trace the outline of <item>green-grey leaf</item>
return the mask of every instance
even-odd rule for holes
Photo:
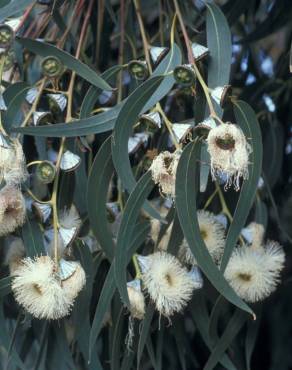
[[[220,268],[223,272],[226,267],[241,230],[243,228],[255,198],[258,183],[262,168],[262,158],[263,154],[262,145],[261,133],[257,118],[252,108],[246,103],[242,101],[238,101],[235,105],[234,109],[237,122],[250,142],[252,147],[252,152],[249,159],[250,163],[249,168],[249,178],[243,182],[239,198],[233,218],[233,220],[229,228],[226,240],[226,243]]]
[[[23,133],[23,134],[36,136],[55,137],[71,137],[102,133],[104,132],[111,131],[114,127],[117,118],[121,109],[127,100],[126,98],[125,100],[114,107],[104,112],[88,118],[85,118],[71,122],[69,126],[67,123],[61,123],[56,125],[20,128],[16,128],[14,131]],[[181,64],[181,54],[179,49],[175,44],[174,46],[160,64],[153,74],[154,76],[157,72],[162,73],[168,73],[177,65]],[[164,80],[159,88],[142,109],[141,114],[147,111],[156,103],[164,97],[167,92],[171,89],[174,81],[172,75],[164,76]]]
[[[93,85],[100,88],[104,90],[112,90],[112,87],[105,81],[92,69],[88,66],[65,51],[62,50],[57,47],[45,42],[35,40],[27,38],[17,37],[17,41],[24,47],[33,52],[43,57],[50,56],[54,56],[60,59],[60,60],[65,66],[74,71],[78,75],[86,80]]]
[[[0,297],[3,297],[11,293],[11,285],[12,277],[10,276],[8,276],[1,279],[0,280]]]
[[[115,274],[116,284],[124,304],[130,309],[130,304],[127,291],[126,268],[128,261],[126,253],[127,247],[131,243],[133,231],[141,208],[145,200],[151,191],[154,185],[151,177],[151,173],[148,171],[138,182],[133,191],[130,195],[125,208],[119,229],[115,254]]]
[[[90,333],[89,344],[89,361],[91,358],[92,350],[102,327],[102,321],[112,299],[116,289],[115,278],[115,270],[114,266],[115,262],[114,260],[109,270],[101,292],[98,303],[95,313]],[[146,223],[135,225],[135,231],[130,244],[127,250],[127,257],[129,261],[134,251],[144,242],[146,238],[149,233],[149,225],[150,224]]]
[[[199,179],[198,166],[200,151],[200,141],[196,141],[187,145],[182,154],[178,166],[176,180],[176,206],[178,215],[184,235],[193,254],[198,262],[198,264],[206,276],[216,289],[228,300],[235,305],[243,310],[253,314],[253,311],[237,295],[227,282],[213,261],[201,236],[198,222],[196,197],[198,190]]]
[[[236,310],[229,322],[222,336],[214,348],[203,370],[213,370],[222,357],[224,353],[228,348],[240,330],[247,319],[247,315],[243,311],[236,309]]]
[[[41,255],[45,254],[43,243],[43,238],[42,233],[38,224],[36,221],[27,217],[26,222],[22,228],[22,234],[24,245],[26,250],[27,256],[32,257]]]
[[[123,106],[120,112],[115,125],[112,141],[112,156],[115,168],[120,178],[123,185],[129,193],[132,191],[136,184],[136,182],[131,167],[128,152],[128,141],[134,125],[137,121],[140,113],[143,107],[153,94],[159,87],[163,79],[163,76],[157,76],[149,79],[138,87],[128,98],[126,102]],[[156,211],[146,203],[145,210],[155,218],[161,218],[157,211]]]
[[[81,119],[85,118],[89,116],[98,98],[100,93],[102,90],[99,88],[95,86],[91,86],[88,90],[83,100],[80,110],[80,117]],[[108,81],[120,71],[123,67],[124,66],[119,65],[115,65],[100,75],[106,81]]]
[[[229,80],[231,61],[232,50],[231,43],[231,33],[226,18],[218,6],[213,3],[206,3],[207,9],[207,15],[206,19],[207,27],[207,44],[210,51],[210,61],[208,69],[208,87],[211,88],[228,84]]]
[[[34,0],[11,0],[8,4],[0,9],[0,22],[4,21],[5,19],[23,11],[27,6],[36,1]]]
[[[91,227],[92,230],[102,249],[105,253],[108,259],[112,261],[114,254],[115,245],[113,241],[107,218],[107,212],[106,205],[108,189],[110,184],[110,181],[114,171],[111,154],[111,137],[109,137],[103,144],[96,156],[91,168],[88,181],[87,190],[87,203],[88,215]]]
[[[139,366],[142,354],[146,343],[150,328],[152,319],[155,311],[155,308],[153,304],[149,304],[146,310],[144,319],[143,319],[142,323],[142,327],[139,340],[137,355],[137,366],[139,369]]]

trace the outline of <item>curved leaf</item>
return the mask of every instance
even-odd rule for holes
[[[200,150],[200,144],[197,140],[186,146],[181,156],[178,166],[176,178],[176,207],[181,226],[188,244],[200,267],[206,276],[216,289],[228,300],[236,306],[252,314],[253,312],[236,294],[227,282],[213,261],[201,236],[198,222],[196,198],[196,194],[198,191],[198,183],[199,175],[198,166]]]
[[[80,110],[80,119],[85,118],[89,116],[99,96],[99,94],[102,90],[99,88],[95,86],[90,86],[83,100]],[[115,65],[100,75],[106,81],[108,81],[120,71],[123,67],[122,65]]]
[[[215,367],[222,357],[224,353],[228,348],[240,330],[247,319],[246,315],[243,311],[236,309],[236,310],[229,322],[222,336],[214,348],[206,364],[202,370],[211,370]]]
[[[116,122],[112,140],[112,154],[114,165],[123,185],[129,193],[132,191],[136,184],[136,182],[131,167],[128,152],[128,141],[132,131],[133,126],[137,121],[140,113],[143,107],[153,94],[159,87],[163,79],[163,76],[156,76],[148,80],[137,88],[129,97],[121,110]],[[155,211],[146,203],[145,210],[155,218],[160,218],[160,215]]]
[[[89,344],[89,361],[91,358],[91,354],[95,343],[102,327],[103,319],[107,311],[116,289],[115,278],[115,261],[113,261],[109,270],[100,295],[97,307],[95,313],[90,333]],[[149,233],[150,227],[149,223],[143,223],[135,226],[135,230],[133,234],[131,242],[127,250],[127,256],[129,262],[133,253],[145,240]]]
[[[117,237],[117,241],[115,257],[115,272],[116,284],[122,299],[123,303],[130,307],[127,289],[126,269],[128,261],[126,252],[127,248],[131,241],[134,228],[141,208],[145,200],[151,191],[154,185],[151,177],[151,173],[149,171],[141,177],[130,196],[125,207],[119,230]]]
[[[262,154],[263,156],[261,133],[257,118],[252,108],[246,103],[242,101],[238,101],[235,105],[234,109],[237,123],[239,124],[246,136],[251,142],[252,150],[253,150],[250,156],[249,175],[248,180],[244,181],[241,190],[239,198],[233,218],[233,220],[229,228],[226,240],[226,243],[220,269],[224,271],[227,265],[227,264],[242,228],[243,228],[255,198],[257,187],[262,168]]]
[[[0,22],[4,21],[5,19],[14,15],[22,11],[29,5],[34,2],[36,1],[34,0],[11,0],[8,4],[0,9]]]
[[[207,24],[207,44],[210,51],[210,61],[208,69],[208,87],[211,88],[228,84],[230,72],[232,51],[231,42],[231,33],[226,19],[220,8],[213,3],[206,3],[207,9],[206,26]]]
[[[113,90],[113,88],[105,81],[92,69],[88,66],[77,59],[70,54],[62,50],[57,47],[45,42],[35,40],[28,38],[17,37],[16,39],[22,46],[35,53],[43,57],[52,56],[59,58],[62,63],[67,67],[72,70],[78,75],[86,80],[93,85],[100,88],[104,90]]]
[[[0,297],[3,297],[11,293],[11,288],[12,276],[8,276],[1,279],[0,280]]]
[[[12,129],[12,125],[16,126],[21,124],[21,119],[16,120],[18,121],[16,124],[15,120],[19,115],[22,117],[21,109],[21,105],[22,105],[25,99],[27,93],[30,88],[29,86],[21,85],[17,86],[19,87],[18,91],[12,90],[16,93],[15,94],[11,99],[8,106],[3,118],[4,122],[4,127],[7,132],[10,132]]]
[[[91,227],[92,230],[99,244],[109,260],[112,261],[114,254],[115,245],[113,241],[107,218],[107,212],[106,205],[108,189],[114,170],[111,155],[111,137],[109,137],[103,144],[100,149],[95,158],[90,171],[87,188],[87,203],[88,215]]]
[[[36,136],[55,137],[74,137],[101,133],[113,130],[117,118],[121,109],[127,100],[126,98],[125,100],[114,107],[100,114],[87,118],[85,118],[71,122],[69,126],[67,123],[62,123],[54,125],[33,127],[17,128],[13,131],[24,133],[23,134]],[[153,75],[164,73],[167,73],[173,69],[177,65],[181,64],[181,54],[179,49],[174,43],[173,47],[154,72]],[[171,89],[174,81],[172,76],[168,75],[169,76],[164,76],[164,80],[161,84],[160,88],[150,99],[142,109],[141,113],[143,113],[150,109],[153,105],[163,98],[167,92]]]

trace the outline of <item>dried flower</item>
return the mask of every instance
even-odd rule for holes
[[[152,175],[153,181],[158,184],[162,192],[167,196],[174,197],[175,195],[175,185],[176,173],[177,167],[181,152],[179,151],[172,153],[166,151],[161,153],[154,159],[150,168]]]
[[[25,220],[25,203],[24,199],[20,190],[12,186],[6,185],[0,192],[0,236],[6,235],[14,231],[17,227],[22,226]]]
[[[276,242],[268,241],[265,246],[257,245],[253,245],[249,246],[245,245],[235,248],[232,254],[226,269],[224,275],[227,280],[239,296],[243,299],[249,302],[253,302],[260,301],[267,297],[275,290],[280,278],[280,273],[284,265],[285,257],[282,247]]]
[[[251,151],[251,147],[247,142],[246,138],[240,127],[234,124],[226,123],[218,126],[218,127],[211,129],[207,137],[208,149],[211,159],[211,173],[214,180],[215,180],[216,176],[226,175],[226,179],[225,188],[229,188],[233,183],[236,190],[239,190],[239,179],[242,177],[247,180],[248,176],[248,158]]]
[[[61,285],[61,281],[56,273],[56,267],[54,262],[49,256],[41,256],[34,259],[28,258],[23,259],[19,268],[13,272],[14,277],[12,283],[12,288],[16,301],[35,317],[42,319],[58,319],[64,317],[69,313],[73,303],[73,301],[65,294]]]
[[[196,288],[196,283],[193,278],[174,256],[164,252],[157,252],[146,257],[139,256],[138,261],[142,268],[142,280],[151,298],[155,303],[157,310],[162,314],[168,317],[172,315],[176,312],[180,312],[191,298],[193,290]]]
[[[141,290],[141,283],[139,279],[134,280],[127,283],[127,288],[130,304],[131,309],[130,310],[131,316],[134,318],[141,320],[144,318],[145,312],[145,299],[143,294]]]
[[[225,244],[225,231],[223,225],[218,221],[213,213],[203,210],[198,210],[198,221],[201,235],[211,256],[215,262],[219,262],[222,256],[224,250]],[[192,265],[196,265],[197,264],[196,260],[191,251],[186,240],[184,239],[181,245],[179,253],[181,259],[185,262]]]
[[[27,175],[25,164],[25,160],[23,150],[21,145],[19,141],[15,139],[9,142],[2,136],[2,143],[4,139],[6,143],[5,145],[0,145],[0,181],[5,180],[6,184],[12,185],[13,184],[18,184],[22,182],[26,179]]]

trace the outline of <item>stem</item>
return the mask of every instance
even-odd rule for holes
[[[215,190],[211,195],[206,202],[204,206],[204,210],[206,210],[211,203],[218,192],[218,191],[217,187]]]
[[[162,109],[160,104],[158,103],[156,107],[157,111],[160,113],[163,118],[165,124],[168,130],[170,135],[171,135],[172,140],[177,150],[181,148],[180,145],[177,140],[173,131],[172,127],[172,123],[171,123]]]
[[[175,8],[179,21],[183,35],[188,54],[188,60],[190,64],[195,65],[195,62],[191,47],[191,43],[187,33],[186,27],[185,27],[182,15],[178,4],[177,0],[173,0]]]
[[[233,218],[228,208],[226,203],[221,189],[217,182],[215,182],[216,189],[218,193],[222,209],[222,212],[225,213],[231,223],[233,220]]]
[[[54,181],[52,194],[51,201],[53,212],[54,243],[54,255],[55,263],[58,264],[58,226],[59,224],[58,220],[57,199],[57,195],[60,173],[60,165],[63,153],[65,146],[66,138],[63,136],[60,146],[56,163],[56,173]],[[93,6],[94,0],[90,0],[90,1],[84,20],[83,24],[81,29],[80,36],[75,56],[78,59],[80,55],[83,44],[84,46],[84,41],[91,12]],[[66,122],[69,123],[72,119],[72,110],[73,96],[76,73],[72,72],[71,78],[67,92],[68,99],[66,117]],[[75,8],[74,15],[77,10],[77,5]],[[70,21],[71,25],[73,21],[72,17]],[[81,3],[79,1],[78,5]]]
[[[5,62],[6,57],[4,53],[1,57],[0,62],[0,90],[1,88],[2,82],[2,78],[3,70]],[[0,132],[4,135],[6,136],[7,134],[2,124],[2,115],[0,112]]]
[[[135,272],[135,279],[141,279],[142,277],[142,275],[139,265],[137,258],[137,254],[134,254],[132,257],[132,261],[134,266]]]
[[[141,35],[144,49],[145,57],[150,73],[152,73],[151,60],[150,61],[149,48],[149,44],[148,44],[145,30],[141,14],[140,5],[140,4],[139,0],[133,0],[135,8],[138,21]]]
[[[213,118],[218,119],[222,122],[219,118],[216,113],[212,102],[211,99],[208,86],[206,84],[199,70],[195,64],[192,67],[194,68],[196,75],[197,78],[203,90],[204,94],[206,98],[210,113],[210,114]]]
[[[124,46],[125,32],[125,28],[124,30],[125,24],[125,8],[124,10],[125,5],[124,0],[121,0],[120,11],[120,38],[119,51],[119,55],[118,60],[120,65],[124,64],[123,63]],[[123,73],[123,69],[119,72],[118,79],[118,95],[117,99],[118,103],[122,100],[122,91]]]

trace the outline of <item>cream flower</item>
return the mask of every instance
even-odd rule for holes
[[[158,184],[162,193],[168,196],[173,198],[175,195],[175,185],[176,173],[178,162],[181,154],[180,150],[173,153],[166,151],[161,153],[154,159],[150,168],[152,175],[153,181]]]
[[[20,190],[12,186],[6,185],[0,192],[0,236],[6,235],[14,231],[18,227],[23,225],[25,220],[25,203],[24,199]]]
[[[246,138],[240,127],[234,124],[226,123],[218,126],[210,130],[207,139],[208,149],[211,159],[211,173],[214,180],[216,179],[216,176],[226,176],[226,181],[225,188],[229,188],[233,183],[236,190],[239,190],[239,179],[241,178],[248,179],[248,161],[249,155],[252,151],[251,147],[247,142]]]
[[[14,271],[14,277],[12,281],[12,288],[16,301],[35,317],[41,319],[58,319],[67,315],[70,311],[73,303],[64,292],[62,287],[60,278],[56,275],[56,267],[53,260],[47,256],[41,256],[34,259],[28,258],[23,259],[20,267]]]
[[[78,295],[85,285],[86,281],[86,277],[84,269],[82,267],[79,262],[75,261],[70,261],[70,264],[74,266],[74,271],[68,278],[62,279],[62,286],[64,293],[68,299],[74,301]]]
[[[140,265],[142,269],[142,280],[151,298],[155,303],[157,310],[162,314],[168,317],[172,315],[176,312],[181,312],[191,298],[193,291],[197,286],[197,282],[193,278],[193,274],[187,272],[175,257],[165,252],[157,252],[146,257],[139,256],[138,259]]]
[[[218,221],[213,213],[203,210],[199,210],[197,214],[198,216],[198,221],[201,235],[211,256],[215,262],[219,262],[222,256],[224,250],[225,244],[225,231],[223,225]],[[186,263],[193,265],[197,264],[196,260],[191,251],[185,238],[182,243],[179,251],[179,255],[182,260]]]
[[[25,164],[25,160],[23,151],[22,147],[20,143],[17,139],[14,139],[9,142],[5,139],[5,145],[0,145],[0,179],[1,181],[5,180],[6,183],[10,185],[14,184],[18,184],[22,182],[26,179],[27,175]]]
[[[16,269],[20,267],[21,264],[21,260],[24,258],[25,254],[25,250],[23,242],[21,238],[13,238],[13,239],[9,244],[6,254],[5,259],[5,265],[9,265],[10,274],[13,274]]]
[[[136,319],[141,320],[144,318],[145,312],[145,299],[143,294],[141,290],[141,283],[139,279],[136,279],[132,281],[127,283],[127,288],[130,304],[131,309],[130,310],[131,316]]]
[[[229,261],[226,269],[224,275],[227,280],[239,296],[243,299],[249,302],[255,302],[260,301],[267,297],[275,290],[280,278],[280,273],[283,268],[285,257],[282,247],[276,242],[268,241],[265,246],[256,245],[238,247],[234,250]]]

